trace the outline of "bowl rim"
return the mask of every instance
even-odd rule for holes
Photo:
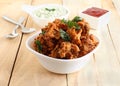
[[[60,4],[40,4],[42,5],[33,6],[34,9],[32,11],[33,17],[35,17],[39,19],[45,19],[43,20],[54,19],[52,18],[42,18],[35,15],[34,12],[36,10],[43,7],[56,6],[62,7],[68,12],[64,15],[56,18],[64,18],[64,17],[69,15],[70,14],[70,10],[65,6]]]
[[[42,30],[39,31],[27,38],[26,42],[26,46],[28,49],[29,50],[33,53],[35,53],[35,54],[43,56],[45,58],[57,61],[64,62],[69,62],[67,61],[71,62],[69,61],[75,61],[83,59],[88,55],[88,56],[96,51],[99,47],[101,43],[100,42],[100,38],[96,36],[95,36],[97,39],[99,43],[98,44],[94,49],[85,55],[77,58],[71,59],[59,59],[48,56],[40,53],[34,50],[30,45],[34,40],[34,38],[38,36],[39,33],[40,35],[41,31]],[[32,41],[29,40],[33,39],[32,40]]]

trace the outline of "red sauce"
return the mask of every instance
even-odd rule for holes
[[[90,15],[90,16],[99,17],[108,12],[108,11],[100,8],[92,7],[93,8],[88,8],[88,9],[82,12],[82,13]]]

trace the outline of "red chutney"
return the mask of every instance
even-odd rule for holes
[[[90,8],[88,8],[88,9],[82,12],[82,13],[90,15],[90,16],[99,17],[108,12],[107,10],[102,9],[94,7]]]

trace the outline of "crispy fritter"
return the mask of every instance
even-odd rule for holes
[[[90,29],[90,27],[88,23],[83,19],[81,21],[73,22],[68,21],[67,23],[67,21],[63,22],[63,20],[57,19],[56,20],[50,23],[44,28],[42,28],[42,33],[40,33],[38,37],[36,37],[33,45],[36,51],[37,51],[46,55],[54,58],[65,59],[72,59],[80,57],[84,55],[85,55],[91,51],[96,47],[98,43],[97,39],[93,35],[89,33]],[[41,46],[42,50],[39,50],[39,47]],[[36,41],[39,41],[40,43],[37,43],[36,45]],[[69,37],[69,40],[64,40],[67,39],[68,39]],[[39,45],[37,44],[41,44]],[[71,26],[72,25],[74,26]]]

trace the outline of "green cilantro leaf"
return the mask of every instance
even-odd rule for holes
[[[42,32],[43,36],[45,33],[45,31],[43,29]]]
[[[53,9],[45,8],[45,10],[50,11],[55,11],[54,7]]]
[[[82,18],[78,16],[77,16],[75,17],[74,17],[72,21],[75,22],[82,21]]]
[[[69,34],[67,34],[64,30],[60,29],[60,35],[62,39],[66,41],[70,41],[70,37]]]
[[[35,42],[40,53],[42,50],[42,46],[39,40],[36,40]]]

